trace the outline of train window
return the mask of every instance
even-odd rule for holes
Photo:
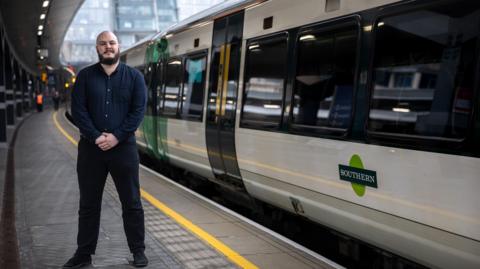
[[[466,137],[473,109],[474,85],[477,40],[480,31],[478,13],[480,9],[480,3],[462,0],[460,4],[442,5],[384,18],[377,21],[375,29],[375,51],[373,69],[372,90],[368,124],[368,130],[374,133],[410,137],[460,141]]]
[[[163,107],[163,115],[176,116],[178,103],[178,98],[180,91],[182,75],[182,63],[180,59],[176,58],[168,61],[166,69],[165,84],[164,90]]]
[[[280,126],[283,108],[283,99],[286,74],[287,56],[287,35],[283,34],[278,36],[265,38],[247,43],[247,50],[245,72],[245,88],[244,93],[242,115],[240,124],[243,126],[250,126],[260,128],[275,128]]]
[[[351,120],[357,48],[358,34],[358,26],[351,24],[326,31],[310,31],[300,33],[297,43],[297,66],[293,91],[292,128],[308,132],[321,132],[339,130],[343,132],[349,127]],[[312,127],[324,127],[323,129]]]
[[[156,82],[154,75],[154,74],[156,70],[156,65],[154,64],[149,64],[146,70],[145,78],[147,87],[147,100],[146,115],[152,116],[154,113],[155,106],[154,101]]]
[[[187,119],[192,119],[201,121],[202,117],[204,93],[205,87],[206,77],[206,54],[201,54],[203,55],[198,55],[187,58],[185,62],[184,73],[184,83],[181,102],[181,114],[182,118]]]
[[[156,85],[156,91],[155,89],[156,95],[156,108],[157,114],[161,114],[163,110],[163,106],[164,102],[163,103],[164,97],[164,87],[162,87],[164,82],[163,79],[164,69],[164,65],[163,61],[160,61],[157,65],[155,72],[155,74],[153,75],[157,82]]]
[[[151,73],[151,68],[152,70],[150,63],[143,71],[145,83],[147,86],[148,87],[150,82],[152,71]]]

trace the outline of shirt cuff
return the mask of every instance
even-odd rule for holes
[[[127,136],[126,133],[117,129],[118,130],[114,130],[112,134],[116,137],[119,142],[120,142],[126,139]]]
[[[102,135],[102,133],[96,130],[94,130],[96,131],[92,133],[91,136],[86,136],[88,141],[90,142],[94,144],[95,144],[96,139]]]

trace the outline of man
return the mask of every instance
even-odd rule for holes
[[[58,91],[54,90],[54,95],[53,93],[52,99],[54,103],[54,107],[55,111],[58,111],[59,107],[60,100],[60,96]]]
[[[73,118],[80,130],[81,138],[78,147],[77,169],[80,194],[79,219],[77,241],[78,246],[74,256],[62,268],[79,268],[91,263],[91,255],[95,253],[99,230],[102,195],[108,172],[112,175],[122,206],[123,224],[130,250],[133,254],[133,265],[137,267],[143,267],[147,265],[148,261],[144,254],[144,214],[141,202],[139,183],[139,162],[134,133],[142,120],[146,104],[146,87],[142,74],[137,70],[119,62],[119,46],[117,38],[112,32],[104,31],[97,36],[96,47],[99,58],[99,63],[89,66],[79,72],[73,91],[71,108]]]
[[[43,95],[39,90],[36,95],[36,100],[37,112],[42,112],[43,110]]]

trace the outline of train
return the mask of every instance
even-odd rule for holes
[[[298,0],[232,0],[217,5],[146,39],[121,53],[120,59],[143,72],[148,90],[147,108],[144,119],[136,134],[139,150],[166,165],[183,169],[225,190],[241,203],[257,201],[277,207],[427,267],[436,268],[480,268],[480,93],[479,88],[480,2],[464,0]]]

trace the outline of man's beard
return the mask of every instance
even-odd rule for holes
[[[120,52],[118,51],[115,53],[113,58],[104,58],[102,54],[98,53],[98,51],[97,50],[97,54],[99,58],[100,63],[103,64],[108,65],[112,65],[116,64],[119,60],[120,55],[119,57]]]

